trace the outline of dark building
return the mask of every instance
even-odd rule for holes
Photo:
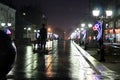
[[[43,12],[41,8],[40,9],[40,5],[33,3],[35,2],[31,3],[29,2],[28,4],[24,3],[18,3],[19,1],[18,2],[13,0],[0,0],[0,2],[12,7],[15,9],[16,9],[16,16],[15,31],[15,36],[16,40],[23,40],[24,36],[25,32],[26,33],[24,29],[25,26],[26,28],[29,24],[29,28],[30,27],[34,26],[32,25],[36,26],[36,29],[39,29],[41,25],[42,21],[42,18],[41,20]]]
[[[40,27],[41,23],[41,21],[42,11],[34,9],[36,8],[34,7],[28,6],[25,6],[21,7],[21,8],[17,10],[16,17],[16,39],[19,40],[23,40],[24,36],[24,34],[26,34],[25,30],[24,29],[24,28],[29,26],[30,27],[32,28],[33,25],[36,25],[36,29],[38,29]]]

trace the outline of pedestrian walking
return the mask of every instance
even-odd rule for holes
[[[42,24],[42,28],[40,28],[40,37],[41,49],[44,49],[45,52],[46,41],[47,39],[47,29],[45,28],[45,24]]]

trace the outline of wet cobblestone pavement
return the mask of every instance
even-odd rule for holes
[[[109,73],[105,72],[104,73],[104,74],[108,74],[107,76],[100,73],[98,69],[97,71],[90,62],[81,54],[81,52],[86,53],[80,49],[82,51],[79,51],[75,44],[71,41],[59,41],[55,40],[53,41],[48,41],[46,47],[48,49],[48,53],[47,54],[42,52],[34,52],[33,49],[33,45],[20,45],[17,47],[18,51],[15,65],[13,69],[11,70],[7,76],[7,79],[10,80],[119,80],[118,77],[120,76],[113,77],[114,73],[111,73],[109,76]]]

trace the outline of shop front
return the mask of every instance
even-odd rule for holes
[[[105,32],[105,40],[104,38],[105,42],[114,42],[114,38],[116,38],[116,42],[120,43],[120,28],[117,29],[116,28],[114,32],[113,29],[106,29]]]

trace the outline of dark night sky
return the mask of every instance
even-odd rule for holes
[[[48,17],[48,23],[54,26],[54,27],[58,27],[65,31],[67,31],[67,32],[72,30],[74,28],[70,28],[73,27],[71,26],[78,25],[80,21],[86,13],[88,9],[88,0],[42,0],[41,2],[41,6],[46,13]]]
[[[14,4],[17,8],[19,8],[24,5],[33,5],[43,10],[46,14],[48,18],[48,24],[53,26],[54,28],[58,28],[62,30],[63,31],[69,32],[73,30],[74,28],[72,27],[76,25],[77,26],[84,17],[84,15],[85,17],[87,13],[88,14],[89,7],[89,3],[87,2],[90,0],[12,0],[12,4],[13,2]]]

